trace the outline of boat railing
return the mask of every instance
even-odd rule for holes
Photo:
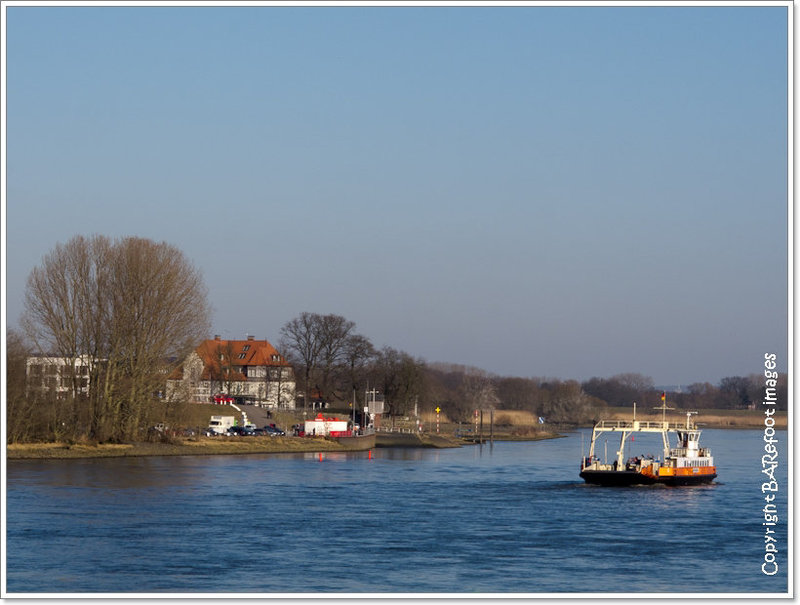
[[[617,469],[613,464],[606,463],[602,463],[598,461],[594,461],[590,463],[585,463],[581,466],[582,470],[605,471],[609,471]]]
[[[687,457],[689,454],[689,449],[682,447],[678,447],[670,449],[670,455],[678,457]],[[711,456],[710,449],[708,448],[700,448],[696,451],[698,457],[707,457]]]

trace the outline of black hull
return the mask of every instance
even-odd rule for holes
[[[611,471],[585,470],[580,473],[580,477],[588,483],[597,485],[621,487],[639,485],[664,485],[673,487],[682,486],[693,486],[711,483],[716,478],[717,474],[703,475],[691,475],[676,477],[653,478],[634,471]]]

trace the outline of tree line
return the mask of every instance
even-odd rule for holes
[[[662,390],[655,387],[652,378],[634,373],[619,374],[608,378],[594,377],[586,381],[496,376],[478,368],[454,364],[431,363],[390,347],[376,349],[368,338],[356,332],[354,323],[339,315],[322,315],[304,312],[281,329],[281,351],[295,367],[300,392],[315,393],[333,403],[354,401],[360,406],[367,386],[379,389],[385,396],[389,413],[393,415],[409,415],[415,408],[431,410],[439,406],[452,421],[469,421],[475,410],[501,409],[527,411],[555,423],[587,423],[599,417],[607,407],[631,406],[635,401],[643,410],[661,405]],[[686,409],[746,409],[763,401],[765,385],[763,375],[726,377],[717,385],[698,383],[668,394],[670,406]],[[781,373],[778,383],[778,409],[786,410],[787,394],[787,376]]]
[[[210,309],[201,275],[176,247],[143,238],[78,237],[56,246],[30,274],[25,292],[24,335],[11,330],[7,336],[7,407],[9,441],[22,441],[44,437],[57,440],[88,438],[100,441],[123,441],[138,438],[146,427],[168,415],[170,403],[159,397],[167,377],[209,333]],[[379,390],[385,398],[385,412],[394,418],[440,407],[451,421],[470,421],[475,410],[501,409],[527,411],[555,423],[586,423],[601,417],[606,407],[629,406],[635,401],[643,409],[661,404],[661,394],[651,378],[634,373],[585,381],[497,376],[475,367],[429,362],[388,346],[378,348],[343,315],[303,312],[281,327],[278,349],[294,368],[300,407],[307,407],[312,398],[322,398],[334,406],[362,408],[367,388]],[[758,404],[765,394],[762,375],[726,377],[719,384],[697,383],[669,396],[669,405],[686,409],[741,409]],[[61,381],[69,396],[57,399],[51,393],[31,391],[26,385],[25,359],[32,351],[70,360]],[[778,383],[778,409],[787,409],[787,375],[781,374]],[[88,370],[88,390],[81,389],[84,371]]]

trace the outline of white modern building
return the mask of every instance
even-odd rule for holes
[[[40,356],[28,357],[26,361],[26,386],[29,394],[55,394],[58,399],[74,396],[88,396],[90,387],[90,373],[93,361],[88,355],[82,355],[72,359],[64,357],[46,356]]]

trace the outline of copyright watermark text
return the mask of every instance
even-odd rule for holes
[[[776,472],[779,466],[774,414],[776,410],[778,373],[776,369],[776,353],[766,353],[764,363],[765,389],[762,404],[764,412],[764,453],[761,458],[762,474],[765,476],[761,486],[761,490],[765,503],[763,508],[764,546],[764,558],[761,568],[762,573],[769,576],[775,575],[779,569],[777,561],[778,547],[775,528],[779,521],[775,499],[780,486],[776,478]]]

